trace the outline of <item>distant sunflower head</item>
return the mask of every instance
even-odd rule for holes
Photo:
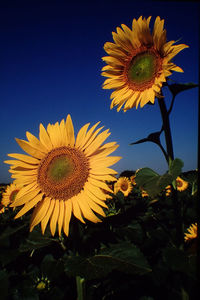
[[[166,186],[165,190],[165,194],[166,196],[170,196],[171,192],[171,185],[167,185],[169,186]]]
[[[119,178],[115,184],[114,187],[114,191],[115,195],[118,191],[120,191],[125,195],[123,196],[128,196],[132,190],[132,185],[130,180],[126,177],[119,177]]]
[[[136,180],[135,182],[136,175],[132,175],[130,178],[130,180],[132,184],[132,185],[136,185]]]
[[[13,183],[8,185],[5,191],[2,195],[2,202],[1,202],[4,207],[6,207],[13,203],[14,202],[17,195],[20,189],[20,186],[15,184],[16,183]]]
[[[60,236],[62,229],[67,236],[69,232],[69,224],[72,212],[80,221],[85,223],[85,219],[95,222],[101,221],[97,215],[106,216],[102,207],[108,208],[105,203],[106,195],[102,190],[112,191],[105,182],[113,180],[114,175],[118,173],[109,167],[118,161],[121,158],[117,156],[108,156],[119,146],[114,142],[103,144],[110,134],[108,129],[99,133],[103,127],[96,129],[99,123],[94,124],[88,131],[89,123],[81,127],[75,139],[73,123],[69,114],[67,119],[53,125],[49,124],[46,130],[41,123],[40,126],[39,139],[30,133],[26,131],[27,141],[16,139],[19,145],[28,155],[22,154],[7,154],[15,160],[8,160],[4,162],[11,165],[10,171],[15,179],[15,183],[24,185],[20,190],[11,206],[14,207],[24,205],[15,217],[17,219],[33,208],[34,210],[31,218],[30,231],[40,222],[43,234],[49,221],[50,221],[50,229],[53,236],[55,234],[57,225]]]
[[[114,89],[111,95],[111,109],[116,105],[118,112],[122,107],[124,111],[140,105],[142,108],[147,102],[155,103],[155,97],[161,97],[161,88],[167,77],[172,74],[172,71],[183,72],[181,68],[172,63],[172,58],[182,50],[188,46],[184,44],[174,45],[175,41],[166,42],[166,31],[164,28],[164,21],[157,17],[154,24],[153,32],[150,31],[149,25],[151,17],[145,18],[141,17],[137,20],[133,18],[132,29],[123,24],[121,25],[122,29],[118,26],[116,32],[112,32],[114,43],[108,42],[105,43],[104,48],[108,55],[102,58],[102,59],[107,65],[102,68],[102,75],[108,78],[104,81],[103,88],[106,89]]]
[[[184,180],[180,177],[178,176],[176,179],[176,184],[177,190],[181,192],[187,189],[188,185],[188,182]]]
[[[193,239],[197,238],[197,223],[193,223],[195,224],[191,224],[191,225],[187,230],[187,231],[184,236],[184,240],[188,242],[189,241],[193,240]]]
[[[141,195],[144,199],[144,197],[149,197],[149,195],[145,190],[141,189]]]

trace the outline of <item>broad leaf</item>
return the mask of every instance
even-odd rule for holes
[[[116,270],[129,274],[136,274],[141,275],[146,273],[151,272],[151,268],[150,268],[146,259],[139,249],[135,246],[128,242],[124,242],[115,244],[105,249],[101,250],[99,254],[87,258],[76,256],[66,257],[65,270],[68,275],[75,276],[80,276],[89,279],[101,278],[107,276],[111,271]]]

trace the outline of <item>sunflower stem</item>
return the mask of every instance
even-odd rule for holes
[[[77,300],[86,300],[85,285],[85,279],[79,276],[76,276],[76,280],[77,294]]]
[[[163,123],[163,125],[162,127],[164,131],[166,144],[168,159],[168,165],[169,163],[169,159],[174,160],[174,156],[172,140],[170,124],[169,119],[169,115],[166,107],[165,102],[163,98],[162,99],[158,98],[158,101],[161,114]]]
[[[161,114],[163,123],[162,128],[163,132],[164,130],[166,144],[167,154],[167,158],[168,166],[170,161],[170,160],[174,161],[174,156],[172,138],[170,124],[169,118],[169,114],[171,111],[173,104],[171,106],[169,111],[167,111],[166,105],[164,99],[162,98],[163,99],[158,98],[158,101]],[[172,195],[174,212],[176,231],[176,244],[178,248],[182,243],[183,241],[183,233],[182,218],[182,214],[181,203],[178,198],[177,191],[177,190],[172,187]],[[174,96],[172,102],[174,103]]]

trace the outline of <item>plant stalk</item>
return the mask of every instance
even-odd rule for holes
[[[162,98],[163,99],[158,99],[159,106],[162,118],[163,124],[162,128],[164,132],[165,136],[167,157],[168,166],[170,162],[170,160],[174,160],[174,155],[172,139],[170,124],[169,117],[169,113],[172,110],[168,111],[167,110],[166,105],[164,99]],[[176,230],[176,244],[179,248],[183,241],[183,235],[182,216],[182,212],[181,203],[178,198],[177,191],[177,190],[172,187],[172,196],[173,202],[174,214]],[[174,99],[173,97],[173,101],[174,103]]]
[[[86,300],[85,282],[85,279],[79,276],[76,276],[76,280],[77,294],[77,300]]]

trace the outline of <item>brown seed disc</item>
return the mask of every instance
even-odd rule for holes
[[[56,148],[47,153],[47,154],[41,161],[38,170],[37,180],[42,192],[43,192],[49,197],[62,200],[60,199],[66,200],[78,194],[84,186],[89,174],[89,163],[87,158],[82,151],[66,146]]]
[[[155,81],[155,78],[160,76],[162,69],[163,57],[162,59],[161,54],[152,47],[143,46],[137,49],[134,49],[133,53],[127,59],[125,64],[123,74],[124,80],[129,87],[130,88],[135,91],[143,91],[147,89],[151,88]]]

